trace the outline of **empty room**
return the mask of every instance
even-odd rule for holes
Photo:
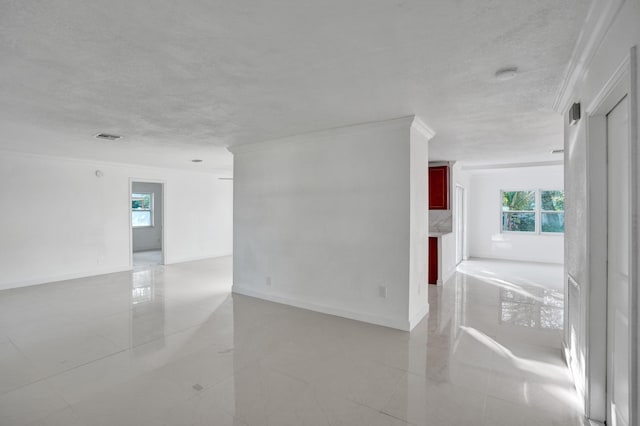
[[[0,426],[267,425],[571,425],[640,426],[638,282],[640,252],[639,95],[640,0],[441,1],[395,0],[236,2],[110,0],[0,1]]]

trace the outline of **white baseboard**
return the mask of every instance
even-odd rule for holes
[[[0,290],[5,290],[49,283],[75,279],[120,272],[130,271],[131,269],[128,265],[124,266],[105,268],[67,274],[44,276],[33,278],[27,280],[4,283],[0,283]]]
[[[409,326],[411,330],[425,318],[429,312],[429,304],[424,305],[421,310],[415,315],[410,320]]]
[[[232,293],[263,299],[269,301],[288,305],[317,312],[383,326],[404,331],[409,331],[411,327],[408,320],[400,320],[356,312],[300,300],[284,296],[258,291],[248,286],[234,283],[232,289]]]
[[[26,280],[3,283],[0,283],[0,290],[5,290],[43,284],[68,280],[76,279],[121,272],[131,271],[132,267],[128,265],[116,267],[103,268],[87,271],[77,272],[66,274],[44,276],[32,278]],[[171,259],[170,261],[164,261],[166,265],[214,258],[230,256],[231,255],[215,256],[210,256],[212,255],[186,258]]]

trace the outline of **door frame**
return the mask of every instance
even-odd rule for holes
[[[465,204],[466,190],[464,186],[456,182],[455,187],[455,217],[456,237],[456,265],[467,259],[465,256],[466,244],[466,236],[467,232],[466,225],[466,211]],[[456,235],[460,230],[458,227],[458,221],[461,221],[462,235]],[[458,204],[458,191],[462,191],[460,202]],[[460,252],[460,261],[457,257],[459,248]],[[461,247],[457,247],[459,242],[461,242]]]
[[[165,237],[166,233],[166,210],[165,208],[166,204],[167,185],[165,180],[158,179],[138,178],[129,177],[128,186],[128,211],[129,233],[129,269],[133,269],[133,233],[131,209],[133,185],[134,182],[141,183],[153,183],[161,185],[161,189],[162,193],[161,202],[162,219],[160,224],[161,228],[161,264],[166,265],[167,254],[166,239]]]
[[[608,249],[606,244],[608,232],[607,218],[608,206],[603,200],[608,200],[607,185],[608,172],[607,157],[607,114],[626,96],[629,100],[629,138],[630,152],[629,215],[630,219],[629,288],[629,319],[630,405],[629,419],[631,425],[638,422],[638,337],[638,287],[639,234],[638,213],[640,209],[640,186],[638,182],[638,135],[637,60],[636,49],[634,46],[585,110],[587,149],[587,171],[588,187],[587,214],[590,231],[587,236],[587,257],[590,261],[588,289],[585,302],[585,379],[584,400],[585,414],[590,419],[602,422],[606,420],[608,406],[607,382],[608,378],[607,339],[607,303],[608,281],[607,263]]]

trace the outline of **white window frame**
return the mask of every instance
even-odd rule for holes
[[[502,189],[500,192],[499,205],[500,209],[499,224],[500,233],[508,233],[528,235],[536,235],[563,236],[565,232],[542,232],[542,214],[545,213],[565,213],[565,211],[551,211],[542,209],[541,196],[541,192],[554,191],[560,191],[564,193],[564,189]],[[534,210],[517,210],[503,211],[503,198],[505,192],[535,192],[535,205]],[[534,213],[534,218],[535,228],[533,232],[527,231],[508,231],[503,229],[503,213]]]
[[[154,192],[136,192],[131,194],[131,202],[132,202],[140,198],[134,196],[134,194],[141,194],[150,196],[150,202],[149,209],[135,209],[131,208],[130,211],[132,223],[132,228],[138,229],[145,228],[154,228]],[[141,211],[150,211],[150,225],[133,225],[133,212],[137,212],[136,211],[140,212]]]

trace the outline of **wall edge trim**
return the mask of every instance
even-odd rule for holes
[[[428,314],[430,310],[430,306],[428,303],[425,305],[410,319],[409,324],[410,330],[411,330],[423,320]]]

